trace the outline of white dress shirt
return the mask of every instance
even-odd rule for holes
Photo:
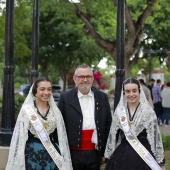
[[[90,90],[88,94],[87,95],[83,95],[78,89],[78,97],[80,104],[83,116],[83,125],[82,129],[85,130],[95,129],[95,125],[94,112],[94,93]]]

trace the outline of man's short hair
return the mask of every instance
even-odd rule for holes
[[[145,83],[143,79],[139,79],[139,82],[144,85]]]
[[[166,84],[169,88],[170,86],[170,82],[167,82]]]
[[[158,78],[156,82],[157,82],[157,84],[161,82],[160,78],[159,80]]]
[[[149,82],[155,82],[155,79],[150,79]]]

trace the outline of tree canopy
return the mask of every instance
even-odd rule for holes
[[[45,0],[40,0],[40,13],[39,48],[39,67],[40,75],[50,75],[55,82],[59,76],[66,82],[68,73],[73,70],[75,66],[85,63],[91,65],[97,66],[101,58],[106,57],[111,59],[107,61],[116,61],[116,37],[117,15],[117,1],[115,0],[110,1],[106,0],[80,0],[80,3],[73,3],[67,0],[51,0],[50,3]],[[169,33],[168,29],[170,20],[169,19],[170,7],[168,7],[168,0],[145,0],[141,2],[141,0],[132,1],[126,0],[125,3],[125,64],[126,76],[128,76],[132,68],[140,58],[140,52],[146,50],[151,49],[157,52],[152,56],[160,59],[160,61],[166,60],[169,49],[169,40],[168,42]],[[32,20],[33,1],[16,0],[14,22],[15,26],[14,39],[14,65],[19,69],[21,69],[20,76],[24,76],[30,70],[31,56],[31,42]],[[0,31],[0,61],[3,62],[4,58],[4,38],[5,16],[5,8],[0,17],[0,22],[1,26]],[[148,57],[148,55],[144,55],[143,57]],[[170,65],[167,61],[167,66]],[[161,52],[166,51],[165,54]]]
[[[163,32],[161,31],[160,34],[157,31],[163,30],[168,28],[169,16],[168,17],[169,12],[168,1],[166,0],[149,0],[143,1],[137,0],[135,1],[125,0],[125,58],[124,63],[126,72],[126,76],[128,76],[132,67],[135,65],[140,58],[139,53],[141,50],[150,49],[155,46],[156,49],[155,53],[155,57],[160,59],[160,63],[163,56],[167,57],[167,54],[159,50],[164,48],[160,46],[167,42],[162,38],[166,35],[162,36]],[[75,8],[75,12],[80,19],[81,19],[84,24],[84,33],[89,37],[93,39],[100,48],[112,56],[115,62],[116,60],[116,38],[115,33],[117,21],[116,23],[117,0],[109,1],[102,0],[97,1],[97,2],[93,0],[89,1],[85,0],[80,0],[80,2]],[[165,42],[160,44],[156,42],[160,40],[155,37],[159,34],[160,39],[161,39]],[[150,37],[152,44],[148,49],[148,45],[146,41]],[[166,12],[162,15],[163,11],[159,10],[164,8]],[[159,29],[159,20],[162,23]],[[166,19],[167,23],[164,23]],[[146,54],[144,57],[148,57]],[[153,28],[154,30],[152,34]],[[157,48],[155,45],[157,44]]]

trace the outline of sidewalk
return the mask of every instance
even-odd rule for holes
[[[8,154],[9,150],[9,147],[6,147],[0,146],[0,156],[1,154],[0,159],[0,170],[5,170],[5,168],[7,161]]]
[[[168,135],[170,135],[170,125],[166,126],[166,127],[162,125],[159,125],[160,130],[161,134]]]

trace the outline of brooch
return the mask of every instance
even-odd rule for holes
[[[124,122],[126,119],[126,117],[124,116],[121,117],[121,122]]]
[[[38,118],[34,115],[32,115],[31,118],[32,121],[34,121]]]

